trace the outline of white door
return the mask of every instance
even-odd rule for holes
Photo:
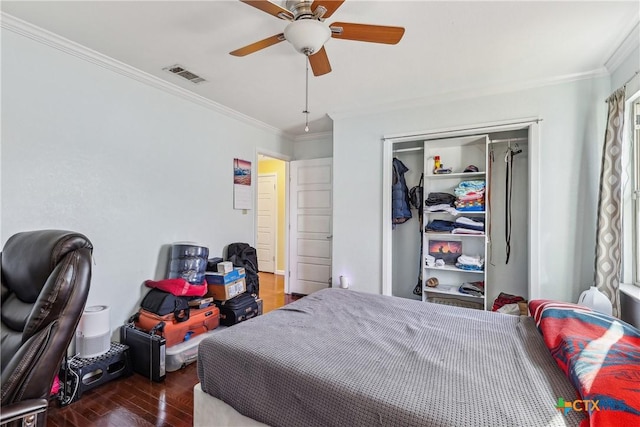
[[[256,246],[259,270],[265,272],[275,273],[276,238],[277,232],[276,227],[277,210],[277,194],[276,189],[277,177],[273,174],[258,175],[257,232]]]
[[[332,229],[332,158],[327,158],[310,160],[292,161],[290,165],[290,260],[289,264],[290,268],[289,293],[308,294],[330,286],[331,277]]]

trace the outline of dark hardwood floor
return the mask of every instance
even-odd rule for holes
[[[193,415],[193,386],[198,383],[196,363],[192,363],[183,369],[168,373],[163,383],[156,383],[136,373],[126,378],[119,378],[99,386],[82,394],[80,399],[64,407],[60,407],[57,400],[50,400],[47,421],[49,427],[102,427],[157,426],[174,427],[191,426]],[[263,312],[266,313],[290,302],[296,298],[284,294],[284,277],[266,273],[260,273],[260,295],[263,300]]]

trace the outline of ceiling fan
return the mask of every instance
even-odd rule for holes
[[[290,22],[285,28],[283,32],[230,52],[233,56],[244,56],[286,40],[291,43],[297,51],[307,56],[314,75],[319,76],[331,72],[331,66],[324,46],[325,42],[332,38],[387,44],[397,44],[403,36],[405,30],[401,27],[386,26],[339,22],[328,25],[323,21],[332,15],[342,4],[345,0],[286,0],[285,9],[267,0],[239,0],[273,16]]]

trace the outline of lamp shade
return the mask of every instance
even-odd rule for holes
[[[319,51],[331,35],[331,30],[327,25],[319,21],[312,19],[302,19],[288,24],[284,30],[285,39],[290,42],[297,51],[307,55],[313,54]]]
[[[600,291],[595,286],[591,286],[589,290],[582,292],[579,299],[578,304],[588,307],[594,310],[608,315],[612,315],[612,304],[606,295]]]

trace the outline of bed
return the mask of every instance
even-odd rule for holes
[[[194,389],[194,426],[377,426],[574,426],[588,420],[584,411],[566,409],[564,405],[579,398],[578,391],[549,350],[533,318],[454,307],[334,288],[317,292],[260,317],[239,324],[208,337],[199,345],[198,372],[200,382]],[[637,337],[640,349],[640,331]]]

